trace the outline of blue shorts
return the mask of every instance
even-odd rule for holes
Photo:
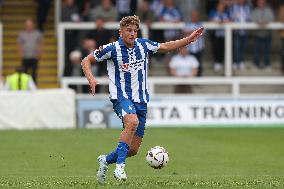
[[[136,114],[138,118],[139,122],[139,124],[135,133],[136,136],[143,138],[144,134],[145,126],[146,122],[147,108],[147,103],[140,103],[134,102],[128,99],[113,99],[109,100],[113,103],[113,107],[114,111],[121,120],[126,114]]]

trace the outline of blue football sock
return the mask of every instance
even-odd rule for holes
[[[125,163],[126,158],[129,150],[129,145],[127,143],[123,142],[119,142],[118,146],[116,152],[117,150],[117,162],[115,163],[120,164]]]
[[[115,150],[111,152],[106,156],[106,161],[108,164],[112,164],[116,162],[117,160],[118,155],[117,154],[117,150]]]

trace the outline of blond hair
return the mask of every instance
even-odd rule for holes
[[[139,17],[135,15],[131,16],[127,16],[122,18],[120,22],[120,27],[124,27],[126,26],[133,25],[137,26],[137,29],[139,29],[140,21]]]

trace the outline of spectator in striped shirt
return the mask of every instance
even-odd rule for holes
[[[223,67],[225,46],[224,45],[224,37],[225,33],[224,29],[216,29],[214,33],[212,39],[212,47],[214,63],[214,71],[219,72]],[[218,23],[221,25],[225,23],[229,22],[229,16],[227,12],[226,11],[226,5],[224,2],[220,1],[217,5],[216,10],[212,10],[209,15],[210,21]]]
[[[165,6],[163,8],[159,17],[159,21],[164,22],[174,23],[183,21],[182,20],[182,16],[181,13],[177,7],[176,6],[173,0],[165,0],[164,3]],[[164,31],[164,37],[166,41],[171,40],[173,40],[179,38],[181,33],[180,32],[179,30],[172,29],[168,29]]]
[[[247,33],[245,30],[241,29],[239,30],[235,30],[233,34],[233,40],[234,38],[233,45],[233,59],[234,61],[233,68],[242,70],[245,68],[244,59],[244,55],[247,42]],[[230,17],[231,21],[239,23],[243,23],[251,21],[251,10],[250,5],[245,1],[247,0],[237,0],[229,9]]]
[[[271,46],[272,34],[270,30],[264,28],[270,22],[274,21],[274,15],[272,10],[268,5],[266,0],[257,0],[257,4],[256,8],[252,11],[252,21],[256,22],[262,29],[257,30],[255,33],[255,38],[254,59],[254,65],[258,68],[263,68],[270,69],[270,54]],[[260,58],[263,57],[264,66],[261,66]]]

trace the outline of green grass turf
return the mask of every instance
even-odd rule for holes
[[[204,129],[170,128],[164,129],[158,128],[156,129],[147,129],[143,144],[138,155],[127,160],[127,168],[128,180],[124,182],[116,182],[112,175],[115,166],[109,166],[108,179],[106,186],[99,186],[95,178],[97,166],[96,158],[100,154],[105,153],[115,148],[120,130],[106,129],[88,130],[84,129],[70,130],[0,131],[0,188],[61,188],[109,188],[113,189],[118,188],[230,188],[284,188],[284,128],[226,128],[216,129],[210,128]],[[161,170],[155,170],[147,166],[145,159],[147,150],[156,145],[164,146],[169,152],[170,158],[168,166]]]

